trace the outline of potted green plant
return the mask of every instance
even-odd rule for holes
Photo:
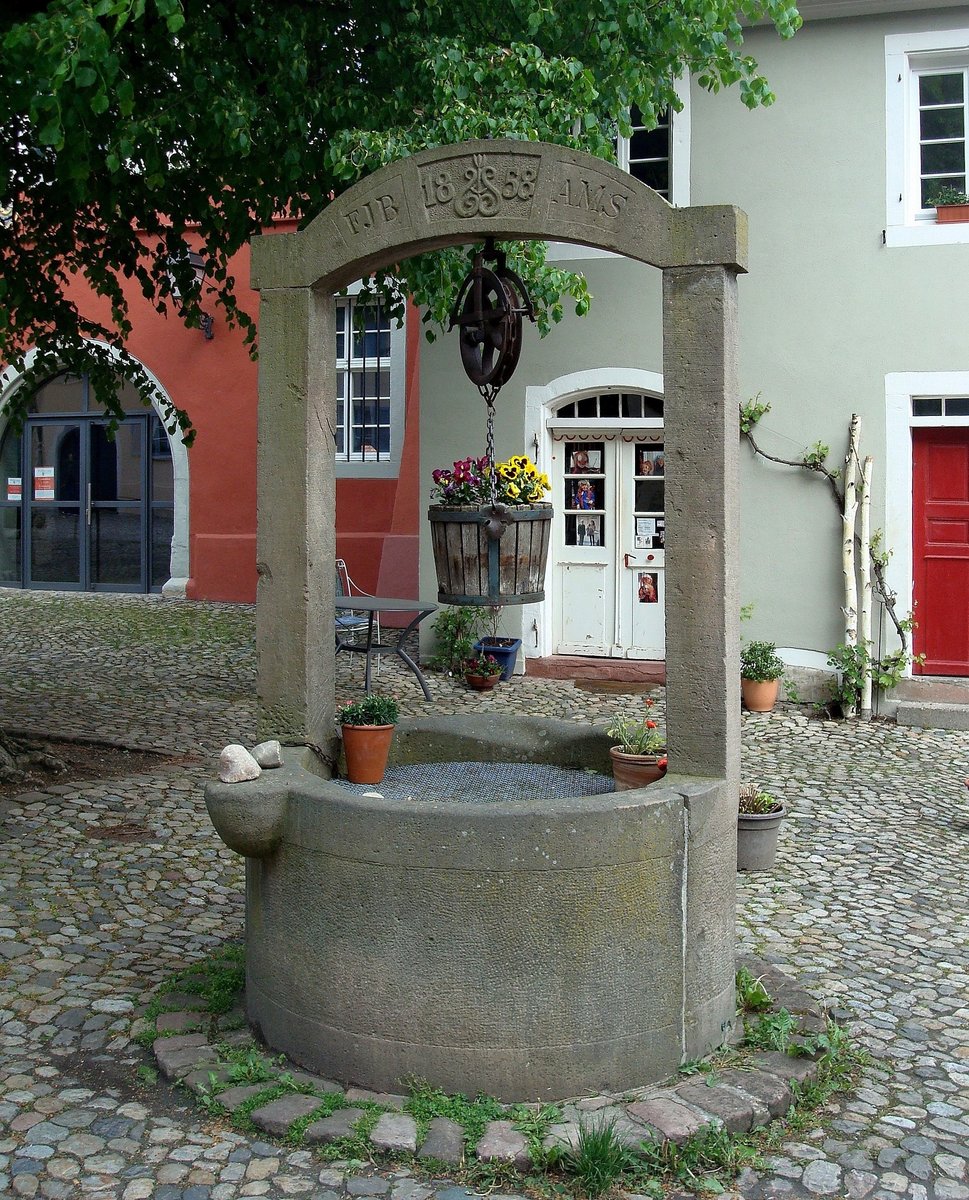
[[[502,664],[492,655],[480,652],[465,660],[463,666],[465,680],[471,688],[481,691],[493,689],[501,679],[503,670]]]
[[[745,872],[771,869],[774,864],[780,823],[787,811],[783,803],[754,785],[747,784],[740,787],[738,809],[738,838],[737,849],[738,871]]]
[[[368,692],[362,699],[345,705],[337,711],[337,720],[341,724],[348,779],[352,783],[376,784],[381,782],[385,771],[395,724],[399,717],[399,706],[395,697]]]
[[[499,627],[502,608],[498,606],[491,606],[489,611],[490,635],[482,636],[474,645],[474,650],[480,654],[486,654],[494,657],[499,664],[501,671],[500,679],[505,682],[511,677],[522,642],[520,638],[512,638],[500,636]]]
[[[608,736],[618,741],[610,750],[616,791],[631,790],[645,786],[663,777],[667,769],[666,739],[664,732],[650,714],[655,702],[650,697],[645,700],[645,714],[616,714],[606,732]]]
[[[776,652],[776,646],[773,642],[750,641],[741,646],[741,688],[744,704],[750,712],[770,712],[776,703],[780,680],[785,670],[785,665]]]
[[[969,195],[963,190],[947,185],[942,185],[936,192],[932,202],[936,208],[936,223],[946,223],[969,222]]]

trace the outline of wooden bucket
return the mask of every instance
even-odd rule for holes
[[[457,605],[510,605],[535,603],[544,600],[544,580],[551,528],[552,508],[550,504],[502,506],[501,537],[492,537],[487,526],[495,527],[490,506],[430,507],[428,511],[440,602]]]

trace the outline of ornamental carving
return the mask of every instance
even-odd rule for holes
[[[528,214],[531,210],[540,174],[541,157],[537,155],[500,156],[481,153],[443,161],[420,169],[420,185],[425,210],[431,220],[457,217],[462,219]]]

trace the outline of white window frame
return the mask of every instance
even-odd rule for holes
[[[935,224],[935,209],[921,209],[921,170],[919,140],[918,78],[922,72],[969,69],[969,27],[930,32],[886,35],[885,41],[886,95],[886,222],[884,241],[888,247],[957,244],[969,244],[969,223]]]
[[[671,158],[669,188],[669,202],[676,207],[685,207],[690,205],[691,151],[691,122],[690,77],[681,77],[674,82],[674,89],[682,105],[681,110],[671,112],[672,128],[670,142]],[[611,252],[596,248],[564,243],[549,243],[547,258],[551,261],[571,261],[589,258],[618,257]],[[621,169],[628,171],[628,139],[620,138],[617,150],[617,161]]]
[[[395,478],[399,475],[404,428],[406,362],[406,324],[398,327],[395,319],[390,319],[390,353],[380,362],[388,369],[390,376],[390,452],[378,459],[357,454],[347,458],[345,451],[336,457],[336,477]],[[335,297],[335,305],[340,306],[357,297],[362,289],[362,282],[358,281],[346,289],[345,293]],[[343,359],[339,370],[344,370]],[[351,436],[348,428],[345,436]]]

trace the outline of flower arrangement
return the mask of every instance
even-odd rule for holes
[[[455,460],[451,469],[435,469],[432,474],[433,486],[431,496],[432,502],[448,506],[488,504],[491,500],[491,479],[489,461],[486,457]],[[497,502],[503,504],[530,504],[540,501],[551,486],[546,474],[540,472],[527,455],[515,455],[505,461],[495,463]]]
[[[482,653],[463,660],[462,668],[465,674],[486,677],[499,676],[502,672],[502,666],[493,655]]]
[[[368,693],[361,699],[345,705],[337,711],[337,721],[342,725],[367,726],[383,726],[396,724],[399,717],[399,706],[395,697],[374,693]]]
[[[651,697],[645,700],[646,716],[634,716],[630,714],[616,714],[606,734],[616,739],[624,754],[654,755],[665,751],[666,736],[657,723],[649,714],[655,702]],[[665,756],[661,763],[665,766]]]

